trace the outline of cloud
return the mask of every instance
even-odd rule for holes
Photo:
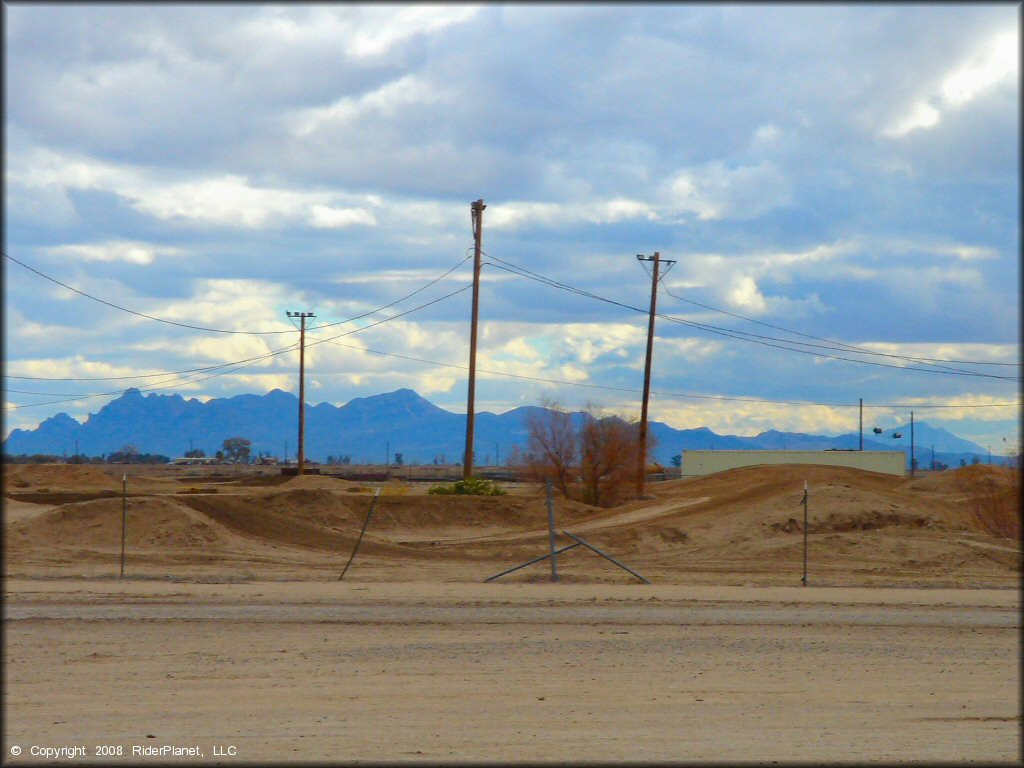
[[[197,225],[214,225],[230,228],[261,228],[291,224],[304,224],[319,228],[342,228],[355,225],[376,226],[376,219],[371,208],[379,204],[379,198],[372,196],[361,197],[323,190],[301,190],[255,186],[245,177],[234,175],[204,176],[183,180],[166,173],[67,155],[55,151],[37,150],[9,175],[15,188],[46,189],[63,195],[76,190],[109,192],[123,198],[136,210],[160,220],[171,221],[184,220]],[[357,200],[364,205],[338,207],[338,200]]]
[[[177,247],[156,245],[133,241],[114,241],[95,244],[70,244],[45,248],[47,253],[59,257],[79,259],[88,262],[96,261],[103,262],[123,262],[140,265],[152,264],[156,258],[163,256],[180,256],[184,251]]]
[[[695,212],[700,220],[733,219],[753,219],[777,208],[788,206],[792,198],[788,179],[775,165],[766,161],[756,165],[731,168],[719,160],[700,167],[678,172],[668,185],[667,204],[669,210],[680,213]]]
[[[760,292],[756,283],[750,276],[742,276],[728,295],[729,304],[738,309],[745,310],[754,314],[762,314],[768,307],[764,297]]]
[[[659,217],[650,204],[637,200],[619,198],[607,200],[582,201],[567,203],[519,202],[514,201],[495,206],[493,211],[485,212],[485,225],[498,231],[520,229],[533,226],[552,227],[585,223],[601,225],[630,220],[654,220]]]
[[[353,208],[343,209],[322,205],[312,205],[310,223],[316,228],[343,229],[356,225],[377,226],[377,220],[373,213],[363,208]]]
[[[939,84],[919,100],[913,103],[907,112],[884,128],[881,133],[888,138],[901,138],[916,131],[931,129],[940,123],[946,113],[964,108],[987,90],[1005,84],[1018,84],[1020,43],[1018,30],[1001,33],[989,39],[983,47],[945,75]]]

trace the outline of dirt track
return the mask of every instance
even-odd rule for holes
[[[606,511],[558,500],[557,527],[582,534],[653,581],[648,587],[582,547],[558,557],[561,584],[550,584],[546,561],[485,585],[484,578],[548,551],[545,503],[536,488],[516,487],[508,497],[477,499],[426,496],[424,486],[385,486],[362,548],[343,584],[336,581],[365,519],[372,488],[326,478],[303,477],[279,483],[166,476],[130,479],[125,580],[118,580],[122,499],[101,497],[118,484],[98,468],[43,467],[5,477],[5,753],[14,745],[200,745],[211,763],[214,745],[237,747],[238,756],[216,761],[708,761],[1012,761],[1020,758],[1019,653],[1020,543],[981,531],[969,515],[980,486],[1003,479],[981,467],[912,480],[818,467],[753,468],[706,478],[650,485],[651,499]],[[801,588],[802,510],[797,508],[805,478],[811,483],[809,587]]]
[[[801,497],[804,480],[810,483],[808,566],[817,585],[1013,586],[1021,571],[1019,542],[995,537],[974,525],[969,513],[980,488],[1006,480],[992,467],[974,467],[911,480],[842,468],[812,467],[753,467],[709,477],[650,484],[652,498],[607,511],[557,499],[556,529],[573,531],[659,583],[794,584],[801,577],[803,550]],[[326,477],[305,476],[268,486],[269,478],[208,478],[162,474],[158,477],[135,476],[128,485],[127,572],[134,576],[224,579],[330,579],[350,554],[370,506],[372,488]],[[427,496],[426,485],[385,484],[351,577],[374,581],[424,577],[446,581],[477,581],[547,551],[546,510],[538,488],[514,487],[510,496],[481,498]],[[5,479],[5,567],[8,576],[109,576],[116,571],[120,553],[122,499],[95,496],[110,493],[114,478],[98,467],[19,467]],[[614,583],[632,578],[585,551],[571,551],[559,559],[565,579]],[[546,578],[543,564],[506,577],[518,581]],[[18,499],[44,500],[35,507]]]
[[[30,581],[12,584],[6,624],[9,659],[5,716],[8,754],[11,744],[199,745],[210,762],[214,745],[237,747],[239,761],[426,761],[796,761],[1011,761],[1019,756],[1018,603],[1012,591],[689,588],[676,586],[473,584],[194,584]]]

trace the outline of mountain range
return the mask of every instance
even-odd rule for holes
[[[251,440],[253,455],[266,454],[284,458],[295,458],[299,400],[292,394],[276,389],[262,396],[247,394],[205,401],[130,389],[81,422],[62,412],[45,420],[32,430],[14,429],[3,443],[4,454],[105,455],[132,444],[141,452],[177,457],[197,448],[212,456],[227,438],[241,436]],[[306,459],[323,462],[330,456],[349,456],[353,463],[381,464],[401,452],[404,463],[456,463],[461,461],[465,437],[465,415],[443,410],[409,388],[353,400],[340,407],[325,403],[305,406]],[[656,442],[652,458],[665,466],[684,449],[857,449],[859,434],[823,435],[769,431],[750,437],[717,434],[706,427],[680,430],[653,420],[648,427]],[[489,465],[507,460],[515,446],[524,451],[528,442],[527,417],[541,406],[523,406],[501,414],[478,412],[475,421],[476,464]],[[981,446],[919,420],[915,424],[915,454],[921,467],[929,466],[933,446],[936,460],[956,467],[961,458],[986,460],[987,451]],[[909,424],[864,437],[864,450],[910,450]],[[578,423],[584,415],[576,412],[573,417]]]

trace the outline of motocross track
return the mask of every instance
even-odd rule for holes
[[[768,763],[1021,762],[1019,538],[986,531],[974,513],[994,509],[1005,519],[1017,479],[1003,470],[980,466],[911,479],[826,467],[762,467],[647,485],[649,498],[609,510],[556,499],[557,546],[569,545],[569,530],[653,582],[648,585],[581,545],[557,557],[558,584],[547,559],[485,584],[484,579],[549,552],[546,501],[540,487],[511,484],[505,497],[428,496],[428,484],[349,482],[334,478],[172,467],[4,467],[4,755],[8,765],[68,762],[40,749],[81,748],[91,764],[430,763]],[[803,587],[803,482],[808,481],[808,585]],[[358,554],[339,583],[379,486],[381,490]],[[119,579],[123,515],[126,511],[125,575]]]
[[[560,531],[571,531],[658,583],[785,585],[799,583],[803,565],[803,483],[808,482],[808,578],[818,585],[1014,586],[1020,574],[1020,542],[991,535],[976,524],[972,512],[992,489],[1007,489],[1014,480],[1006,469],[980,465],[913,478],[818,466],[750,467],[710,476],[647,484],[648,498],[608,510],[557,499],[554,508],[559,547],[572,542]],[[376,486],[322,476],[206,476],[193,472],[142,471],[127,482],[126,573],[150,577],[187,575],[229,580],[327,578],[347,561],[366,519]],[[428,484],[385,482],[349,577],[368,581],[428,577],[441,581],[477,581],[548,551],[546,502],[539,487],[513,484],[505,497],[428,496]],[[105,576],[119,566],[123,504],[115,468],[61,465],[14,465],[4,471],[6,576]],[[563,579],[628,583],[632,576],[579,547],[557,558]],[[549,567],[545,562],[504,577],[513,580],[547,579]]]

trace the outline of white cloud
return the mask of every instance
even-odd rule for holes
[[[714,161],[703,166],[679,171],[668,184],[665,204],[669,211],[676,213],[695,212],[700,220],[739,219],[755,219],[769,211],[789,205],[792,200],[789,180],[779,168],[767,161],[754,165],[731,168],[723,161]]]
[[[300,299],[288,287],[267,281],[239,279],[207,279],[196,281],[192,287],[192,295],[187,298],[161,302],[151,313],[165,319],[201,325],[211,328],[257,332],[276,332],[263,338],[270,339],[275,346],[283,346],[297,341],[298,330],[286,319],[283,308]],[[233,336],[230,338],[252,338],[256,337]],[[221,336],[210,337],[216,340],[226,338]],[[196,318],[203,318],[201,323],[196,323]]]
[[[1019,83],[1019,55],[1020,51],[1019,32],[1016,30],[999,34],[988,40],[984,48],[970,57],[946,75],[938,86],[912,104],[908,110],[882,130],[882,135],[891,138],[900,138],[918,130],[932,128],[940,123],[944,114],[952,110],[962,109],[987,90],[1005,83]]]
[[[88,262],[124,262],[142,265],[152,264],[159,256],[177,256],[184,253],[183,249],[175,247],[155,245],[136,241],[123,241],[116,240],[93,244],[70,244],[45,248],[46,252],[56,256],[68,257]]]
[[[340,228],[355,225],[375,226],[376,218],[370,209],[381,204],[380,197],[373,195],[354,196],[325,190],[293,189],[254,186],[247,178],[238,175],[204,176],[183,180],[174,177],[180,175],[112,163],[79,156],[68,156],[55,151],[37,149],[21,159],[9,173],[9,179],[16,188],[38,189],[44,188],[65,194],[69,191],[99,191],[113,193],[125,199],[138,211],[165,221],[184,220],[199,224],[211,224],[232,228],[260,228],[305,223],[317,228]],[[78,250],[80,256],[90,252],[95,259],[100,250]],[[364,205],[348,206],[338,204],[356,200]]]
[[[857,243],[847,241],[821,244],[797,251],[778,251],[758,250],[736,254],[706,253],[690,254],[682,261],[667,283],[669,290],[677,293],[705,289],[710,290],[714,297],[708,304],[723,303],[744,314],[797,317],[827,311],[816,292],[800,298],[765,294],[761,286],[764,281],[783,286],[797,279],[839,280],[849,276],[849,269],[864,269],[843,263],[843,258],[857,252]]]
[[[767,307],[765,299],[753,278],[748,275],[741,276],[727,296],[730,306],[754,314],[763,314]]]
[[[532,226],[568,226],[582,223],[599,224],[609,224],[629,220],[655,220],[659,217],[653,206],[643,201],[623,198],[614,199],[552,203],[513,201],[490,206],[485,211],[485,225],[496,230],[506,230],[521,229]]]
[[[393,119],[399,111],[413,105],[427,106],[441,103],[450,99],[442,88],[424,81],[419,77],[408,75],[395,81],[390,82],[371,92],[357,97],[346,96],[325,107],[316,107],[303,110],[295,114],[290,120],[291,129],[297,137],[304,138],[316,132],[345,126],[362,120]]]
[[[311,211],[312,215],[310,223],[315,227],[320,228],[342,229],[355,225],[362,225],[375,226],[377,221],[373,213],[363,208],[355,208],[341,209],[323,205],[313,205]]]
[[[661,397],[652,402],[650,413],[653,420],[665,422],[679,429],[691,429],[705,426],[717,433],[751,436],[770,430],[802,432],[813,434],[838,434],[857,431],[857,411],[855,406],[850,408],[835,408],[826,406],[796,405],[739,401],[695,400]]]

